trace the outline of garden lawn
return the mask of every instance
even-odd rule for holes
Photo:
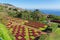
[[[49,40],[60,40],[60,28],[57,28],[56,31],[50,34]]]
[[[5,25],[4,27],[4,25],[0,23],[0,37],[4,40],[13,40],[13,38],[8,31],[6,27]]]
[[[60,40],[60,28],[57,28],[55,32],[56,36],[55,35],[55,40]]]

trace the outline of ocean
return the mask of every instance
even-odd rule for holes
[[[39,9],[42,13],[47,14],[51,14],[55,15],[60,16],[60,9],[55,10],[53,9]],[[34,11],[36,9],[27,9],[30,10]]]
[[[55,15],[60,16],[60,10],[39,10],[45,14],[51,14]]]

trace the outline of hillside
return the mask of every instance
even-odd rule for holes
[[[7,4],[5,4],[1,5],[0,3],[0,22],[6,26],[6,27],[9,31],[15,38],[17,40],[34,40],[36,37],[41,35],[42,34],[47,34],[45,32],[41,32],[42,28],[43,30],[46,29],[42,27],[46,27],[48,26],[42,23],[37,24],[40,26],[43,26],[41,27],[37,27],[39,28],[38,30],[35,26],[31,27],[31,25],[29,26],[28,24],[29,20],[16,17],[14,16],[18,14],[21,12],[17,11],[18,9],[13,9],[15,10],[12,9],[14,6]],[[12,6],[11,11],[8,7],[8,6]],[[27,25],[24,24],[28,23],[27,24]],[[32,24],[35,25],[35,24],[36,23]],[[6,7],[7,5],[7,9]],[[29,10],[28,12],[30,12]],[[22,11],[23,10],[21,10],[21,11]],[[10,14],[9,15],[9,13],[10,13]],[[25,17],[25,14],[24,15]],[[33,22],[32,21],[32,23],[33,23]],[[2,28],[2,30],[3,30],[3,29]],[[3,38],[3,37],[2,36],[2,38]],[[19,10],[20,10],[20,9],[19,9]],[[16,14],[16,13],[17,13],[17,14]]]
[[[0,12],[4,12],[9,16],[20,18],[26,20],[34,20],[32,21],[36,20],[34,21],[46,20],[46,17],[49,15],[44,14],[40,11],[37,9],[33,11],[32,10],[28,10],[16,7],[10,4],[6,4],[2,3],[4,4],[0,4]]]
[[[26,10],[26,9],[19,8],[12,5],[10,4],[6,4],[6,3],[4,3],[2,4],[0,3],[0,23],[6,26],[3,26],[3,27],[1,26],[2,27],[3,33],[2,35],[6,33],[4,31],[3,29],[5,29],[5,28],[3,28],[4,27],[8,28],[6,30],[8,30],[12,34],[11,39],[13,37],[15,38],[15,40],[34,40],[37,39],[37,40],[40,39],[40,40],[49,40],[48,38],[50,38],[50,40],[55,38],[54,36],[55,34],[56,33],[56,35],[58,37],[59,35],[58,33],[60,32],[58,31],[58,33],[57,33],[57,30],[58,30],[58,23],[55,23],[49,20],[59,20],[60,19],[60,16],[55,16],[55,15],[47,15],[47,14],[45,14],[38,9],[35,9],[33,12],[32,10]],[[52,34],[54,34],[53,37],[51,38]],[[0,37],[5,38],[3,36]],[[10,35],[9,35],[10,38]],[[59,40],[59,37],[58,40]],[[49,36],[49,35],[51,35]],[[1,29],[0,29],[1,30]],[[56,32],[55,31],[56,31]],[[2,33],[2,32],[1,32]],[[5,35],[4,36],[5,36]],[[38,37],[38,38],[37,38]],[[8,39],[8,38],[7,38]],[[56,38],[57,39],[57,38]],[[11,40],[12,40],[12,39]]]
[[[24,10],[21,8],[19,8],[13,5],[5,3],[0,3],[0,7],[3,7],[3,9],[6,8],[4,9],[9,11],[9,9],[13,10],[14,12],[14,9],[17,9],[17,11]]]

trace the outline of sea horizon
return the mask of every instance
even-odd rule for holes
[[[60,9],[37,9],[39,10],[43,13],[46,14],[50,14],[58,16],[60,16]],[[26,9],[29,10],[33,10],[34,11],[36,9]]]

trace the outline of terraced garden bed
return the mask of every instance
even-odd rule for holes
[[[34,40],[36,37],[41,35],[42,34],[47,34],[43,32],[42,32],[39,30],[30,28],[30,26],[23,25],[22,26],[20,22],[20,24],[17,22],[10,20],[8,24],[7,22],[7,25],[6,25],[9,31],[10,32],[15,36],[16,40]],[[18,24],[13,24],[16,23]],[[33,26],[33,28],[34,28],[34,27]]]
[[[35,28],[42,30],[43,30],[48,26],[42,23],[36,22],[29,21],[25,23],[25,25]]]

